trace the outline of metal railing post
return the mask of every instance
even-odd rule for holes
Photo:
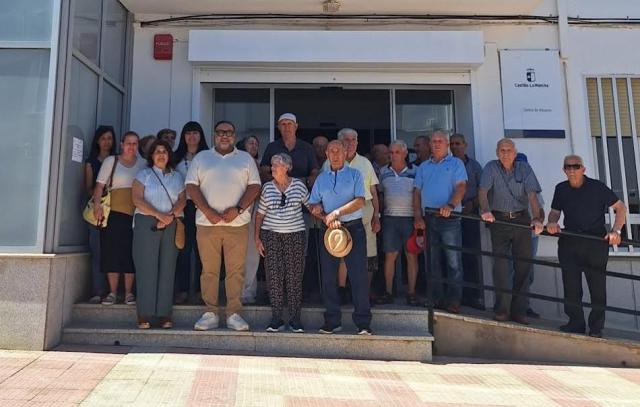
[[[433,218],[430,214],[426,213],[424,219],[426,227],[425,232],[425,246],[424,251],[426,278],[427,285],[426,290],[426,303],[428,310],[428,329],[430,334],[434,335],[434,308],[435,302],[433,296],[433,283],[434,285],[433,273],[435,269],[435,251],[440,249],[431,244],[433,241],[433,235],[432,230],[429,225]]]

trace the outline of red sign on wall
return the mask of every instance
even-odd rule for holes
[[[159,60],[172,60],[173,46],[173,38],[171,34],[156,34],[154,37],[154,59]]]

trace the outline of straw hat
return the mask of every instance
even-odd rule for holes
[[[332,256],[340,258],[344,257],[350,253],[353,244],[351,235],[347,229],[342,227],[334,229],[327,229],[324,235],[324,243],[327,250]]]

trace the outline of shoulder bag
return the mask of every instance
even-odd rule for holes
[[[103,219],[99,222],[94,215],[94,206],[93,197],[90,197],[82,213],[83,219],[90,224],[94,226],[103,228],[107,226],[109,214],[110,214],[111,196],[111,190],[113,182],[113,177],[118,162],[118,158],[117,154],[114,158],[114,163],[109,178],[108,185],[104,188],[100,203],[103,209]]]

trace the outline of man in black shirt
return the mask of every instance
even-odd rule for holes
[[[291,113],[286,113],[279,116],[277,127],[282,137],[268,144],[262,158],[260,165],[261,173],[265,182],[271,179],[270,165],[272,156],[279,153],[286,153],[292,158],[293,166],[290,172],[290,175],[303,181],[307,186],[310,189],[318,173],[319,166],[316,157],[314,148],[308,143],[303,140],[297,139],[296,133],[298,126],[297,120],[295,115]]]
[[[606,278],[605,273],[608,260],[609,245],[618,245],[621,241],[621,230],[625,222],[626,208],[611,189],[599,181],[586,177],[582,158],[576,155],[568,155],[564,160],[563,168],[568,180],[557,185],[555,191],[548,219],[547,230],[551,235],[561,232],[558,223],[561,212],[564,213],[564,222],[565,230],[572,232],[602,237],[602,241],[576,237],[560,236],[558,243],[558,255],[562,273],[565,300],[572,304],[565,304],[564,309],[569,318],[569,322],[559,328],[564,332],[585,333],[585,325],[583,309],[581,305],[582,299],[582,272],[584,272],[591,297],[592,309],[588,320],[590,336],[601,337],[605,319],[606,293]],[[607,233],[604,216],[610,207],[615,211],[615,220],[612,229]]]

